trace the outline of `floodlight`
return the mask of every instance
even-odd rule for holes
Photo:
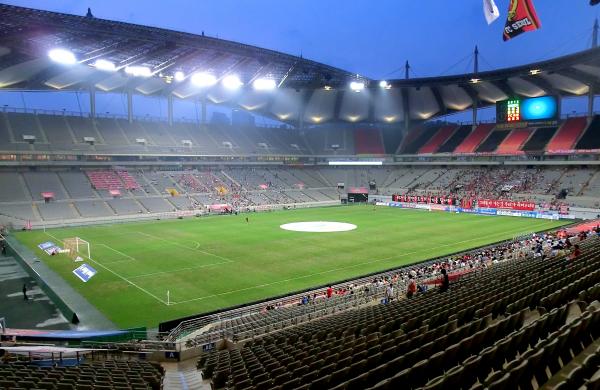
[[[180,71],[176,71],[174,74],[174,77],[175,81],[180,82],[184,80],[185,79],[185,75],[184,72]]]
[[[253,86],[255,90],[272,90],[276,88],[276,84],[275,80],[271,79],[259,78],[261,79],[257,79],[253,82]]]
[[[125,69],[125,73],[137,77],[148,77],[152,76],[152,72],[150,68],[143,66],[127,66]]]
[[[379,82],[379,84],[380,88],[389,89],[391,86],[387,81],[383,80]]]
[[[240,79],[237,75],[227,75],[229,76],[225,76],[222,80],[222,84],[225,88],[233,90],[240,88],[243,84]]]
[[[208,87],[212,86],[217,83],[217,78],[213,75],[209,73],[199,72],[201,73],[196,73],[192,75],[191,80],[193,84],[199,87]]]
[[[366,85],[362,82],[361,82],[354,81],[350,83],[350,88],[354,91],[358,92],[364,90],[365,86]]]
[[[67,65],[71,65],[77,63],[77,60],[75,56],[71,51],[64,49],[57,48],[49,51],[48,55],[51,60],[55,62]]]
[[[93,66],[97,69],[99,70],[106,71],[115,71],[116,69],[116,65],[112,62],[107,60],[101,59],[97,59],[99,60],[96,60]]]

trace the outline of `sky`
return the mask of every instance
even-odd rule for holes
[[[403,64],[408,60],[411,65],[411,77],[423,77],[472,72],[474,46],[478,44],[480,51],[480,70],[489,70],[519,65],[560,56],[590,47],[593,23],[600,13],[600,6],[591,7],[588,0],[533,0],[542,24],[540,31],[524,34],[508,42],[503,42],[502,33],[509,0],[495,0],[503,16],[489,27],[483,17],[482,0],[211,0],[51,0],[4,0],[5,3],[60,12],[84,15],[89,6],[96,17],[208,35],[293,54],[334,66],[375,79],[403,78]],[[164,102],[141,102],[136,107],[153,113],[164,110]],[[111,97],[108,103],[100,102],[113,112],[123,109],[123,100],[119,97]],[[44,98],[33,99],[27,96],[24,104],[37,106]],[[17,104],[19,99],[11,98],[9,102]]]

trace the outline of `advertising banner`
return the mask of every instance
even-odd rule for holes
[[[72,271],[78,278],[84,282],[86,282],[90,280],[97,272],[94,268],[86,264],[82,264],[81,266]]]
[[[517,210],[524,211],[533,211],[536,206],[534,202],[524,201],[497,200],[492,199],[478,199],[478,206],[484,208],[507,209]]]

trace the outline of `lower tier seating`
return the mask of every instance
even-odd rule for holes
[[[539,384],[544,384],[563,369],[569,361],[597,339],[600,322],[600,312],[597,308],[600,295],[600,239],[594,238],[581,243],[583,255],[573,261],[564,256],[545,258],[530,258],[502,263],[464,276],[446,292],[431,291],[384,305],[377,305],[344,312],[272,333],[245,343],[242,347],[210,354],[199,362],[205,377],[211,378],[213,388],[246,389],[359,389],[436,388],[469,389],[473,387],[516,388],[510,384],[523,382],[521,388],[527,388],[528,378],[523,374],[545,372],[537,378]],[[589,370],[578,375],[577,385],[592,379]],[[574,311],[578,319],[572,320]]]
[[[101,389],[105,390],[114,389],[131,389],[135,390],[148,389],[156,390],[161,389],[164,370],[159,364],[141,361],[124,361],[106,360],[106,361],[86,363],[74,366],[44,367],[28,364],[22,364],[17,362],[6,364],[0,364],[0,388],[14,389],[83,390]]]

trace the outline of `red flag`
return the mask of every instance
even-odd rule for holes
[[[508,14],[503,36],[504,41],[507,41],[525,32],[532,31],[539,29],[541,26],[540,20],[537,16],[532,0],[510,0]]]

